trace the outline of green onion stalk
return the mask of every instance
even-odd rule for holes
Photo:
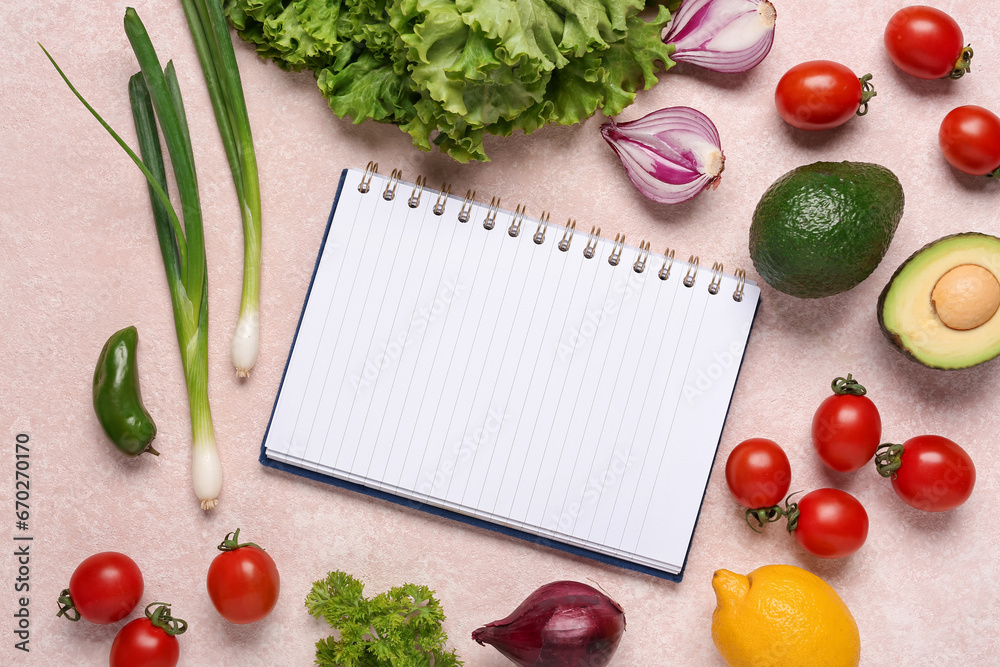
[[[140,169],[147,180],[157,235],[171,296],[175,326],[187,386],[193,438],[193,487],[203,510],[215,508],[221,490],[222,472],[217,450],[207,390],[208,362],[208,313],[206,257],[200,201],[189,131],[173,63],[162,69],[146,30],[134,8],[127,8],[124,20],[125,30],[141,69],[129,80],[129,95],[142,158],[138,156],[79,93],[49,53],[41,47],[70,89]],[[164,164],[156,127],[157,119],[168,151],[180,197],[183,225],[169,199]]]
[[[261,204],[258,171],[250,125],[239,71],[222,4],[219,0],[181,0],[185,14],[199,58],[218,126],[230,167],[241,212],[244,240],[244,267],[240,314],[231,345],[231,356],[238,377],[247,377],[256,362],[259,349],[259,303],[261,260]]]

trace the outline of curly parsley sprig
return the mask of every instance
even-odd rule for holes
[[[316,581],[305,600],[305,605],[312,616],[326,620],[340,634],[317,642],[315,664],[321,667],[415,667],[429,665],[436,667],[458,667],[464,664],[453,651],[446,651],[447,636],[440,625],[445,617],[439,602],[428,587],[408,584],[393,588],[370,599],[363,597],[364,583],[341,571],[329,572],[324,580]]]

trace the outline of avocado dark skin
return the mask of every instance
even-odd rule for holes
[[[853,288],[872,273],[886,253],[903,212],[904,198],[902,187],[893,173],[881,165],[853,162],[818,162],[794,169],[775,181],[762,196],[754,212],[750,230],[749,249],[756,271],[775,289],[799,298],[816,298],[834,295]]]

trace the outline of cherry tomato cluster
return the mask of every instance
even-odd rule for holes
[[[83,619],[96,624],[109,624],[117,622],[131,614],[141,598],[144,588],[144,581],[138,565],[127,555],[116,552],[102,552],[90,556],[80,563],[71,576],[69,588],[63,590],[59,598],[59,615],[74,621]],[[174,667],[179,659],[179,644],[176,637],[187,629],[187,622],[172,617],[169,604],[155,602],[145,607],[145,617],[136,619],[123,626],[113,641],[110,654],[110,667]]]
[[[216,556],[209,568],[207,582],[209,595],[218,612],[230,622],[241,624],[256,622],[267,616],[275,606],[279,591],[279,575],[273,559],[257,545],[251,543],[239,544],[237,530],[227,535],[218,548],[222,553]],[[92,555],[79,564],[71,576],[69,587],[59,595],[59,615],[74,621],[83,619],[96,624],[116,623],[132,613],[144,593],[144,581],[138,565],[127,555],[116,552],[103,552]],[[144,616],[131,621],[121,628],[113,641],[110,652],[110,667],[173,667],[178,663],[180,651],[177,636],[186,632],[188,623],[171,615],[170,603],[153,602],[145,607]]]
[[[794,66],[780,79],[775,92],[775,104],[780,116],[793,127],[811,131],[831,129],[842,125],[856,115],[863,116],[867,112],[869,100],[876,95],[869,73],[859,78],[849,67],[829,60],[814,60]],[[961,28],[951,16],[935,8],[921,5],[905,7],[891,16],[884,33],[884,44],[891,61],[907,74],[923,79],[956,79],[971,71],[972,48],[965,44]],[[966,174],[1000,176],[1000,117],[986,108],[974,105],[956,107],[945,118],[940,126],[938,139],[943,155],[952,166]]]
[[[848,374],[846,378],[838,377],[832,383],[833,394],[824,400],[814,414],[812,425],[812,442],[818,458],[828,467],[839,472],[855,472],[873,460],[880,475],[891,478],[894,490],[905,503],[920,510],[935,512],[951,510],[963,504],[971,495],[975,481],[975,466],[966,451],[949,439],[935,435],[916,436],[901,444],[880,444],[882,428],[879,410],[867,395],[866,389]],[[817,489],[792,502],[797,492],[787,496],[791,477],[790,461],[778,443],[764,438],[753,438],[742,442],[733,449],[726,463],[726,481],[732,495],[746,508],[745,519],[754,531],[753,519],[759,527],[786,517],[788,530],[808,553],[824,558],[840,558],[856,552],[866,542],[869,526],[868,515],[862,504],[851,494],[835,488]]]
[[[935,435],[923,435],[912,438],[901,444],[879,444],[881,437],[881,420],[877,409],[864,388],[848,374],[847,378],[836,378],[832,385],[834,394],[826,399],[815,413],[812,428],[812,441],[819,457],[828,467],[840,472],[853,472],[865,466],[875,457],[876,470],[884,477],[891,477],[894,490],[900,498],[910,506],[926,511],[936,512],[954,509],[966,501],[971,495],[975,481],[975,469],[971,458],[959,445],[944,437]]]

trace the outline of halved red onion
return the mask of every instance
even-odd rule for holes
[[[678,203],[690,199],[707,187],[718,187],[725,161],[717,128],[706,115],[690,107],[677,106],[655,111],[635,121],[617,123],[612,119],[601,127],[602,134],[621,159],[629,178],[643,195],[659,203]]]
[[[672,58],[676,61],[686,62],[719,72],[743,72],[755,67],[766,57],[773,43],[776,10],[768,0],[684,0],[670,23],[664,42],[676,46]]]

